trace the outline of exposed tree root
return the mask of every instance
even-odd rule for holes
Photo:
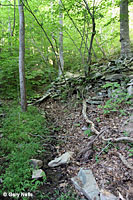
[[[87,123],[91,124],[91,128],[92,132],[93,132],[98,135],[101,133],[95,129],[95,127],[94,123],[90,120],[88,118],[86,112],[86,102],[87,101],[83,100],[83,108],[82,112],[83,116]]]
[[[104,132],[100,132],[95,129],[94,124],[91,120],[88,119],[86,112],[86,102],[87,101],[83,100],[83,107],[82,112],[83,116],[87,123],[91,124],[91,131],[95,133],[97,136],[88,143],[87,146],[80,151],[77,156],[78,159],[82,157],[82,160],[90,159],[88,158],[91,157],[93,153],[93,144],[95,140],[99,137],[101,133],[102,133]]]
[[[129,137],[125,137],[113,138],[109,138],[105,139],[104,137],[101,138],[105,141],[108,141],[117,142],[122,141],[133,142],[133,138]]]

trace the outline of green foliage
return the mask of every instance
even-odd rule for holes
[[[92,135],[91,130],[89,127],[88,129],[84,131],[84,134],[88,136],[89,137]]]
[[[131,149],[129,149],[129,153],[130,151],[129,156],[130,157],[132,157],[133,155],[133,148]]]
[[[124,110],[122,109],[122,105],[126,104],[130,104],[132,103],[130,99],[131,97],[127,92],[127,91],[122,89],[119,83],[115,82],[111,82],[113,83],[107,83],[101,87],[108,89],[107,88],[111,91],[111,95],[109,99],[106,101],[104,106],[101,106],[100,104],[99,108],[102,108],[105,115],[106,114],[110,114],[112,112],[118,112],[122,115],[125,115],[126,114]]]
[[[37,23],[35,19],[26,8],[29,6],[41,25],[45,30],[52,44],[58,57],[59,51],[59,1],[53,1],[53,8],[51,8],[51,0],[44,1],[40,0],[32,0],[30,1],[25,1],[25,17],[26,24],[25,28],[26,32],[25,37],[25,68],[26,80],[27,94],[29,98],[34,97],[35,93],[34,90],[38,91],[44,84],[48,84],[58,76],[58,65],[55,56],[45,35],[41,28]],[[63,46],[64,44],[63,52],[65,67],[65,71],[77,71],[84,70],[84,65],[86,62],[88,54],[88,50],[90,43],[92,28],[92,22],[91,18],[88,14],[86,8],[81,0],[76,1],[68,0],[69,1],[63,0],[63,12],[64,16],[63,21]],[[12,37],[9,28],[10,23],[13,30],[14,10],[13,6],[1,6],[0,19],[0,89],[1,97],[15,98],[19,96],[19,77],[18,73],[19,35],[19,20],[18,7],[16,6],[15,30]],[[114,55],[118,55],[120,51],[119,32],[119,13],[118,8],[119,4],[119,0],[112,3],[112,0],[96,2],[94,9],[95,11],[96,33],[93,44],[92,59],[94,62],[98,59],[104,58],[108,58]],[[92,8],[93,1],[88,1],[91,13],[93,10],[93,6]],[[132,12],[132,7],[129,5],[129,17]],[[2,4],[8,4],[6,0],[2,0]],[[130,32],[130,38],[132,35],[132,28]],[[70,16],[74,21],[70,20]],[[106,56],[102,53],[106,53]],[[64,94],[63,93],[65,99],[65,92]],[[130,18],[130,23],[132,23]]]
[[[59,194],[58,190],[57,192],[56,190],[56,195],[60,196],[59,197],[55,199],[58,200],[71,200],[69,199],[73,200],[77,200],[80,198],[77,198],[75,194],[71,191],[64,193]]]
[[[34,107],[29,107],[28,112],[22,113],[20,107],[13,105],[11,107],[7,107],[5,110],[6,114],[6,118],[3,121],[2,128],[3,136],[0,141],[0,156],[5,156],[7,161],[6,163],[5,161],[3,168],[2,167],[3,174],[1,174],[1,178],[3,179],[3,186],[0,191],[2,192],[6,191],[7,192],[17,192],[17,193],[29,191],[31,192],[35,191],[38,187],[40,185],[44,183],[40,181],[36,181],[31,179],[32,169],[29,163],[30,159],[36,156],[38,151],[43,149],[42,148],[40,144],[40,139],[37,137],[33,137],[29,134],[40,134],[40,135],[44,134],[49,133],[48,129],[46,127],[46,122],[44,118],[39,114],[38,110]]]

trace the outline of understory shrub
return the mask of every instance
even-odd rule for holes
[[[112,112],[118,112],[122,115],[125,115],[125,113],[123,109],[122,108],[123,105],[129,104],[133,103],[131,101],[131,95],[129,95],[126,89],[122,88],[120,84],[116,82],[109,82],[102,86],[102,88],[108,89],[110,92],[110,98],[106,101],[104,106],[101,106],[100,104],[99,108],[102,108],[105,115],[106,114],[110,114]]]

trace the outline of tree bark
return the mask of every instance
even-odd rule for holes
[[[12,34],[11,25],[10,12],[10,8],[9,6],[9,11],[8,18],[9,22],[8,23],[8,50],[10,54],[11,56],[12,54]]]
[[[89,64],[90,66],[91,62],[91,52],[92,50],[94,37],[96,33],[96,29],[95,18],[95,12],[94,8],[95,0],[93,2],[93,9],[92,14],[90,10],[90,9],[86,0],[83,0],[85,4],[87,10],[91,18],[92,22],[92,32],[91,37],[90,44],[88,52],[87,65]],[[90,67],[87,67],[86,65],[85,70],[85,76],[89,76],[88,75],[90,71]]]
[[[128,0],[121,0],[120,3],[120,34],[121,50],[121,57],[130,57],[131,55],[130,39],[129,36],[129,25],[128,10]]]
[[[28,111],[27,110],[27,106],[26,93],[25,76],[24,62],[25,52],[25,28],[24,15],[23,0],[18,0],[19,14],[19,71],[20,87],[21,103],[21,108],[22,112]]]
[[[60,62],[59,67],[59,76],[61,76],[64,69],[64,65],[63,52],[63,18],[62,9],[62,5],[61,0],[59,0],[59,11],[60,9],[59,14],[59,22],[60,26],[59,39],[59,58]]]

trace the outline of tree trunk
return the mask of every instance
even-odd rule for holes
[[[91,11],[88,4],[86,0],[84,0],[85,5],[88,12],[91,18],[92,22],[92,30],[90,44],[88,52],[87,65],[86,67],[85,65],[85,76],[89,76],[88,75],[90,71],[91,57],[92,56],[91,53],[93,46],[93,42],[96,32],[95,16],[95,11],[94,7],[95,3],[95,0],[93,2],[93,9],[92,13]],[[89,68],[88,66],[89,64]]]
[[[53,27],[53,20],[54,22],[53,15],[53,0],[51,0],[51,19],[52,23],[51,23]],[[54,69],[55,67],[55,63],[56,65],[55,60],[55,56],[52,56],[52,62]],[[54,36],[53,29],[51,35],[52,33],[52,41],[54,45]]]
[[[23,0],[18,0],[19,10],[19,71],[20,87],[21,102],[21,106],[22,112],[28,111],[27,110],[27,105],[26,94],[25,77],[24,63],[25,51],[25,28],[24,15]]]
[[[60,60],[59,69],[59,76],[61,76],[64,69],[64,65],[63,52],[63,18],[62,9],[62,5],[61,0],[59,0],[59,11],[60,9],[59,13],[60,11],[59,16],[59,22],[60,26],[59,39],[59,62]]]
[[[129,36],[129,25],[128,10],[128,0],[121,0],[120,3],[120,34],[121,50],[121,57],[130,57],[131,55],[130,39]]]
[[[11,56],[12,54],[12,35],[11,24],[11,20],[9,15],[8,20],[9,20],[8,25],[8,50],[10,54]],[[9,13],[10,13],[10,12],[9,11]]]

